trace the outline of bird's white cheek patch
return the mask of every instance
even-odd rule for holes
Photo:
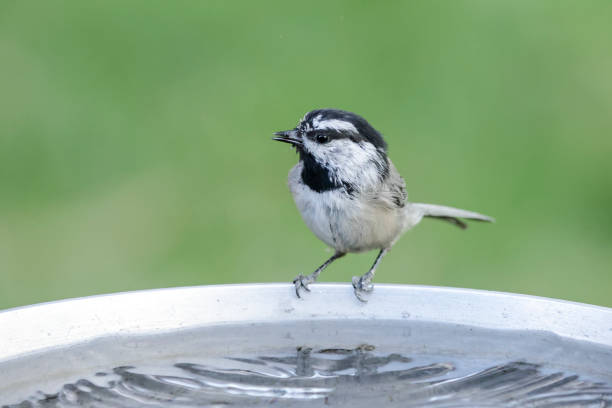
[[[349,183],[355,185],[371,186],[379,181],[379,174],[375,162],[380,160],[378,153],[375,147],[369,143],[364,142],[358,143],[352,141],[348,139],[336,139],[324,144],[320,144],[312,141],[306,138],[304,142],[307,151],[309,151],[317,162],[329,171],[330,180],[338,184]]]

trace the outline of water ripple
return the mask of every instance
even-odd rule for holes
[[[232,356],[206,363],[178,363],[171,367],[121,367],[64,385],[57,393],[50,394],[38,393],[27,400],[4,408],[51,407],[195,407],[258,406],[322,406],[327,405],[361,407],[371,407],[375,405],[414,407],[612,407],[612,385],[584,380],[572,373],[554,372],[535,364],[514,361],[469,372],[458,373],[456,361],[426,361],[423,357],[413,358],[395,353],[387,354],[378,352],[369,344],[352,349],[313,349],[301,346],[294,354],[253,357]]]

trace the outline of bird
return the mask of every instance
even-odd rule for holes
[[[296,205],[305,223],[318,238],[334,250],[334,254],[309,275],[299,274],[293,281],[297,297],[302,298],[301,291],[310,292],[310,286],[331,263],[349,253],[358,253],[373,250],[379,251],[370,269],[364,275],[352,277],[353,292],[359,301],[366,302],[374,287],[372,281],[381,261],[403,233],[417,225],[425,218],[433,218],[446,221],[463,229],[467,227],[465,220],[493,222],[493,218],[476,212],[440,205],[409,202],[405,182],[387,154],[387,144],[381,134],[361,115],[338,109],[327,108],[312,110],[304,115],[295,128],[274,133],[273,140],[290,144],[298,153],[299,161],[289,172],[288,185]]]

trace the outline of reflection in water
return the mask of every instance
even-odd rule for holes
[[[63,386],[59,392],[52,394],[38,394],[23,403],[4,407],[146,407],[150,406],[195,407],[254,406],[334,406],[371,407],[375,404],[387,406],[454,407],[612,407],[612,385],[583,381],[577,375],[546,371],[537,365],[524,362],[513,362],[477,370],[460,375],[452,362],[424,362],[421,356],[418,361],[402,355],[377,353],[373,346],[365,345],[352,349],[329,349],[313,350],[307,347],[298,348],[296,354],[255,357],[229,357],[204,364],[180,363],[168,368],[146,369],[131,367],[117,367],[110,373],[98,373],[89,380],[84,379]]]

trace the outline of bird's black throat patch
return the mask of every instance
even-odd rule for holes
[[[349,196],[354,192],[354,188],[350,183],[342,182],[337,182],[331,175],[330,169],[329,169],[317,162],[311,154],[302,149],[298,149],[303,165],[301,176],[302,182],[315,192],[322,192],[339,189],[344,189]]]

